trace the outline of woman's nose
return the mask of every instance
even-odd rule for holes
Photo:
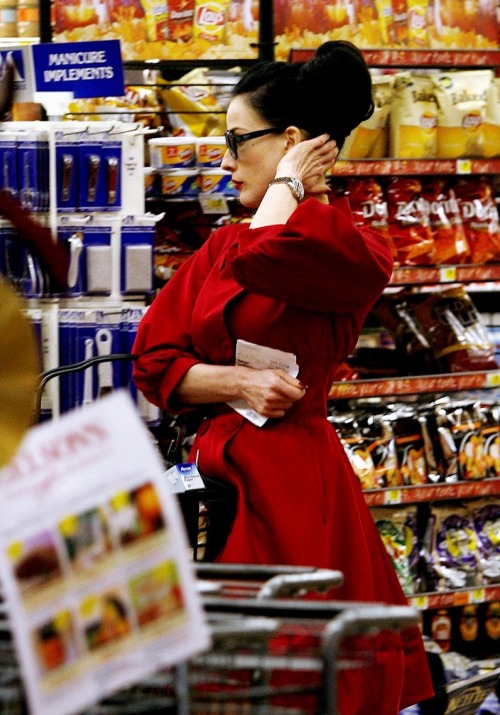
[[[235,161],[230,153],[228,149],[227,148],[223,156],[221,164],[221,168],[224,170],[231,171],[234,169],[235,165]]]

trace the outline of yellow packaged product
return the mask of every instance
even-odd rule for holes
[[[500,78],[494,77],[488,91],[486,113],[486,118],[483,126],[484,156],[488,158],[496,157],[500,156]]]
[[[195,137],[211,135],[223,135],[226,128],[225,119],[225,113],[216,98],[214,92],[207,79],[207,68],[195,68],[174,83],[166,86],[162,93],[164,101],[176,115],[176,119],[181,121]]]
[[[411,47],[425,47],[429,46],[429,40],[428,33],[429,25],[428,20],[429,4],[428,0],[407,0],[408,14],[408,42]]]
[[[226,24],[228,19],[230,0],[195,0],[193,31],[193,37],[196,39],[202,39],[215,44],[223,44],[225,39]]]
[[[160,41],[169,39],[169,9],[167,0],[143,0],[142,3],[144,9],[144,13],[147,37],[148,41]]]
[[[377,11],[379,24],[383,45],[394,45],[396,41],[392,0],[375,0],[375,4]]]
[[[437,151],[437,133],[438,113],[434,88],[431,78],[426,75],[418,75],[407,72],[402,72],[396,76],[390,111],[390,157],[407,159],[435,158]]]
[[[464,157],[484,157],[484,125],[486,117],[486,109],[488,93],[493,79],[493,71],[488,68],[478,70],[470,70],[443,72],[432,75],[436,95],[438,110],[438,131],[437,154],[439,158],[452,159]]]
[[[391,103],[392,92],[394,83],[394,75],[373,75],[372,80],[372,92],[375,108],[372,116],[356,127],[346,139],[343,147],[338,157],[343,160],[356,159],[375,158],[372,153],[376,152],[380,156],[385,155],[385,148],[387,144],[387,126]]]

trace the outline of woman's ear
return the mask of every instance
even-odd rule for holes
[[[304,136],[302,131],[296,125],[290,125],[285,131],[286,146],[285,149],[287,151],[289,150],[299,143],[304,140]]]

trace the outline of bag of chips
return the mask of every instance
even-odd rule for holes
[[[500,261],[500,223],[492,185],[490,181],[484,176],[476,176],[474,177],[460,178],[454,182],[453,189],[459,203],[465,235],[471,251],[469,261],[473,264],[481,264]]]
[[[394,245],[395,261],[401,265],[427,265],[435,263],[435,248],[429,218],[422,195],[422,185],[419,179],[411,177],[394,177],[389,180],[385,192],[387,201],[389,228],[389,233]]]
[[[447,180],[441,177],[425,179],[422,184],[422,196],[424,200],[424,205],[429,217],[430,225],[434,241],[435,258],[436,264],[461,264],[467,262],[470,255],[470,251],[462,221],[459,205],[452,188],[447,185]]]

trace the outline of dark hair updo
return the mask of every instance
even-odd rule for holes
[[[318,48],[315,55],[309,61],[296,63],[276,62],[260,62],[250,68],[235,86],[232,96],[247,95],[250,105],[273,127],[287,127],[293,125],[305,130],[312,138],[326,132],[335,140],[339,149],[350,132],[373,114],[372,85],[370,73],[361,51],[349,41],[328,41]]]

